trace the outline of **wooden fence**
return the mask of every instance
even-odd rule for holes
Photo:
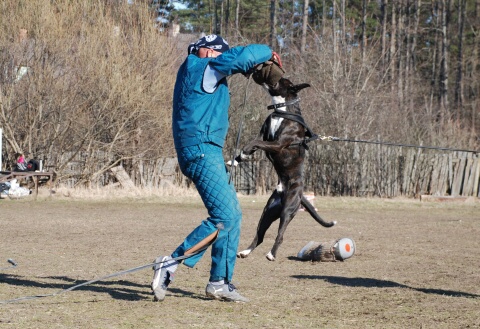
[[[480,158],[478,154],[463,152],[450,152],[444,153],[434,150],[381,146],[383,145],[359,144],[341,145],[333,143],[319,143],[311,146],[307,154],[304,170],[305,190],[320,195],[344,196],[417,197],[421,195],[446,196],[471,196],[480,197]],[[163,158],[155,160],[146,160],[124,163],[123,166],[135,185],[141,187],[189,186],[190,182],[181,174],[176,158]],[[272,166],[266,158],[263,152],[257,152],[252,160],[241,163],[233,172],[233,181],[238,191],[244,194],[265,194],[273,190],[277,184],[277,176]],[[97,185],[107,185],[115,181],[115,176],[108,172],[98,179]],[[75,182],[71,177],[69,182]]]
[[[305,171],[305,190],[320,195],[369,196],[392,197],[402,196],[415,197],[422,195],[447,196],[480,196],[479,186],[480,182],[480,159],[478,155],[470,153],[451,153],[445,154],[423,153],[414,149],[404,150],[385,149],[380,152],[373,152],[375,147],[355,147],[349,157],[328,146],[323,146],[310,150],[306,160]],[[275,188],[277,181],[276,174],[266,158],[261,158],[242,163],[240,167],[235,170],[234,181],[238,191],[248,194],[257,193],[264,193]]]

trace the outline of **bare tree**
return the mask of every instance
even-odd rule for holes
[[[412,69],[416,70],[417,66],[417,51],[418,33],[420,21],[420,11],[422,3],[422,1],[420,0],[415,0],[414,17],[414,24],[412,40],[412,47],[411,63]]]
[[[308,0],[304,0],[303,15],[302,21],[302,25],[301,40],[300,52],[303,53],[305,52],[306,42],[307,29],[308,21],[308,14],[309,2]]]
[[[457,110],[457,121],[460,121],[464,118],[463,107],[463,56],[464,28],[465,15],[466,7],[466,0],[458,0],[458,12],[459,10],[458,19],[458,33],[457,40],[458,50],[457,59],[457,63],[456,72],[457,70],[455,85],[455,102]]]
[[[450,0],[441,0],[440,4],[441,16],[441,31],[442,35],[441,44],[441,50],[440,83],[440,104],[442,109],[446,112],[449,110],[449,99],[448,95],[449,87],[449,41],[448,32],[449,24],[450,4]]]
[[[345,5],[346,0],[341,0],[341,43],[344,44],[345,44],[346,34],[346,3]]]
[[[391,81],[395,81],[396,77],[396,67],[397,63],[396,59],[397,55],[396,46],[397,40],[396,42],[397,36],[397,5],[398,7],[397,1],[392,1],[391,17],[390,46],[389,59],[390,77]],[[392,82],[392,92],[394,89],[394,85]]]
[[[7,8],[17,15],[2,15],[2,19],[10,19],[9,24],[15,24],[15,17],[30,17],[31,12],[38,13],[38,29],[45,32],[40,35],[32,34],[28,39],[33,51],[23,64],[27,73],[14,79],[5,80],[3,76],[0,85],[0,125],[6,131],[7,153],[23,152],[42,160],[55,171],[59,180],[73,177],[79,183],[96,182],[99,176],[111,167],[128,160],[133,163],[143,157],[157,158],[162,154],[174,153],[169,126],[170,109],[174,67],[177,62],[172,41],[166,36],[159,34],[150,21],[147,6],[140,6],[110,9],[83,3],[67,3],[60,11],[50,3],[24,3],[20,8],[15,0]],[[6,56],[0,56],[0,67],[4,68],[14,48],[11,40],[0,37],[0,52]],[[88,25],[82,20],[70,20],[82,16],[86,11],[93,19]],[[79,167],[72,172],[71,167]]]
[[[229,27],[230,21],[229,23],[230,17],[230,0],[226,0],[226,4],[225,17],[224,22],[225,20],[225,25],[224,32],[225,30],[225,35],[228,35],[229,33]]]
[[[412,61],[411,57],[413,52],[411,48],[412,46],[412,38],[413,40],[412,31],[413,31],[411,18],[412,12],[412,7],[414,7],[413,0],[407,0],[403,14],[404,17],[403,22],[404,26],[403,33],[403,39],[405,52],[404,59],[405,57],[403,70],[404,72],[403,84],[404,83],[402,95],[410,95],[411,89],[410,91],[412,80],[411,72],[412,66]],[[412,101],[412,97],[407,97],[406,96],[407,100],[406,100],[404,96],[403,101],[404,107],[406,110],[411,103],[406,101],[411,99]]]
[[[472,82],[472,84],[469,88],[469,92],[471,90],[472,105],[471,108],[472,115],[471,116],[471,135],[473,139],[477,136],[477,132],[480,127],[480,117],[477,109],[480,107],[479,94],[480,96],[480,67],[479,63],[480,53],[479,54],[480,48],[478,46],[473,49],[472,54],[470,57],[470,65],[472,68],[472,73],[475,77]],[[480,43],[480,31],[478,27],[480,24],[480,1],[478,0],[475,3],[474,13],[473,17],[473,21],[477,29],[471,29],[476,31],[473,40],[474,40],[474,44],[479,45]]]
[[[221,28],[221,18],[219,15],[219,8],[218,4],[219,0],[213,0],[214,4],[214,26],[213,33],[218,34],[222,33],[221,32],[220,30]]]
[[[397,86],[397,94],[399,106],[399,110],[403,110],[404,102],[404,82],[406,70],[405,69],[404,53],[405,29],[405,6],[402,1],[398,5],[397,35],[397,44],[396,48],[397,52],[396,56],[398,65],[397,66],[398,73],[396,78]]]
[[[413,75],[417,69],[417,63],[416,59],[417,55],[417,47],[418,31],[420,18],[420,14],[421,0],[414,0],[415,4],[414,5],[414,25],[412,33],[411,51],[408,57],[409,59],[409,65],[412,72],[412,77],[409,78],[409,82],[407,90],[407,94],[411,94],[414,87],[415,81]],[[409,106],[412,111],[415,106],[413,97],[409,97]]]
[[[367,13],[367,1],[365,0],[363,0],[362,5],[362,41],[361,45],[362,49],[362,62],[365,58],[367,43],[366,27]]]
[[[270,47],[272,47],[272,49],[276,49],[277,42],[276,41],[277,34],[276,33],[277,19],[276,14],[277,0],[271,0],[270,3]]]
[[[326,0],[322,0],[322,28],[321,33],[322,37],[324,37],[326,32],[326,23],[327,19],[326,10]]]
[[[439,34],[439,23],[440,19],[438,13],[439,10],[438,1],[431,1],[431,16],[433,27],[433,44],[431,48],[432,52],[430,59],[431,59],[430,80],[430,90],[429,105],[428,107],[431,115],[433,115],[437,121],[441,119],[441,111],[438,109],[434,115],[433,112],[435,97],[437,90],[437,85],[438,83],[437,78],[439,63],[440,43],[438,42]]]
[[[336,63],[337,49],[337,38],[336,29],[337,31],[336,22],[336,10],[337,12],[336,5],[336,0],[333,0],[332,7],[332,33],[333,43],[334,59],[334,63]]]
[[[240,8],[241,0],[236,0],[235,17],[235,27],[236,33],[239,33],[239,18]]]
[[[381,3],[381,24],[382,28],[381,37],[381,52],[382,64],[382,68],[385,72],[387,69],[386,59],[387,53],[387,46],[386,42],[387,38],[387,10],[388,0],[382,0]]]

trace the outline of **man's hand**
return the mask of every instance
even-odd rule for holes
[[[281,68],[283,68],[283,65],[281,61],[280,57],[276,52],[272,52],[272,56],[270,60],[271,61],[275,63]]]

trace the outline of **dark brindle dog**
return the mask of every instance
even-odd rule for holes
[[[264,84],[275,103],[267,108],[275,110],[265,121],[258,136],[244,147],[237,160],[243,160],[249,155],[260,149],[265,151],[268,158],[272,163],[278,175],[279,185],[270,197],[264,209],[258,225],[256,235],[248,248],[238,253],[237,257],[246,258],[257,246],[262,243],[266,232],[273,222],[280,218],[279,230],[272,249],[266,256],[268,260],[274,261],[277,251],[282,242],[285,230],[302,205],[311,216],[324,227],[331,227],[337,222],[326,222],[319,216],[312,205],[303,195],[303,167],[308,138],[315,137],[305,123],[301,115],[297,93],[301,90],[310,86],[309,84],[302,84],[294,85],[289,79],[281,78],[279,82],[273,87]]]

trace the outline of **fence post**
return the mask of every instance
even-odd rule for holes
[[[1,127],[0,130],[0,171],[2,171],[2,154],[3,150],[2,143],[2,138],[3,132]]]

